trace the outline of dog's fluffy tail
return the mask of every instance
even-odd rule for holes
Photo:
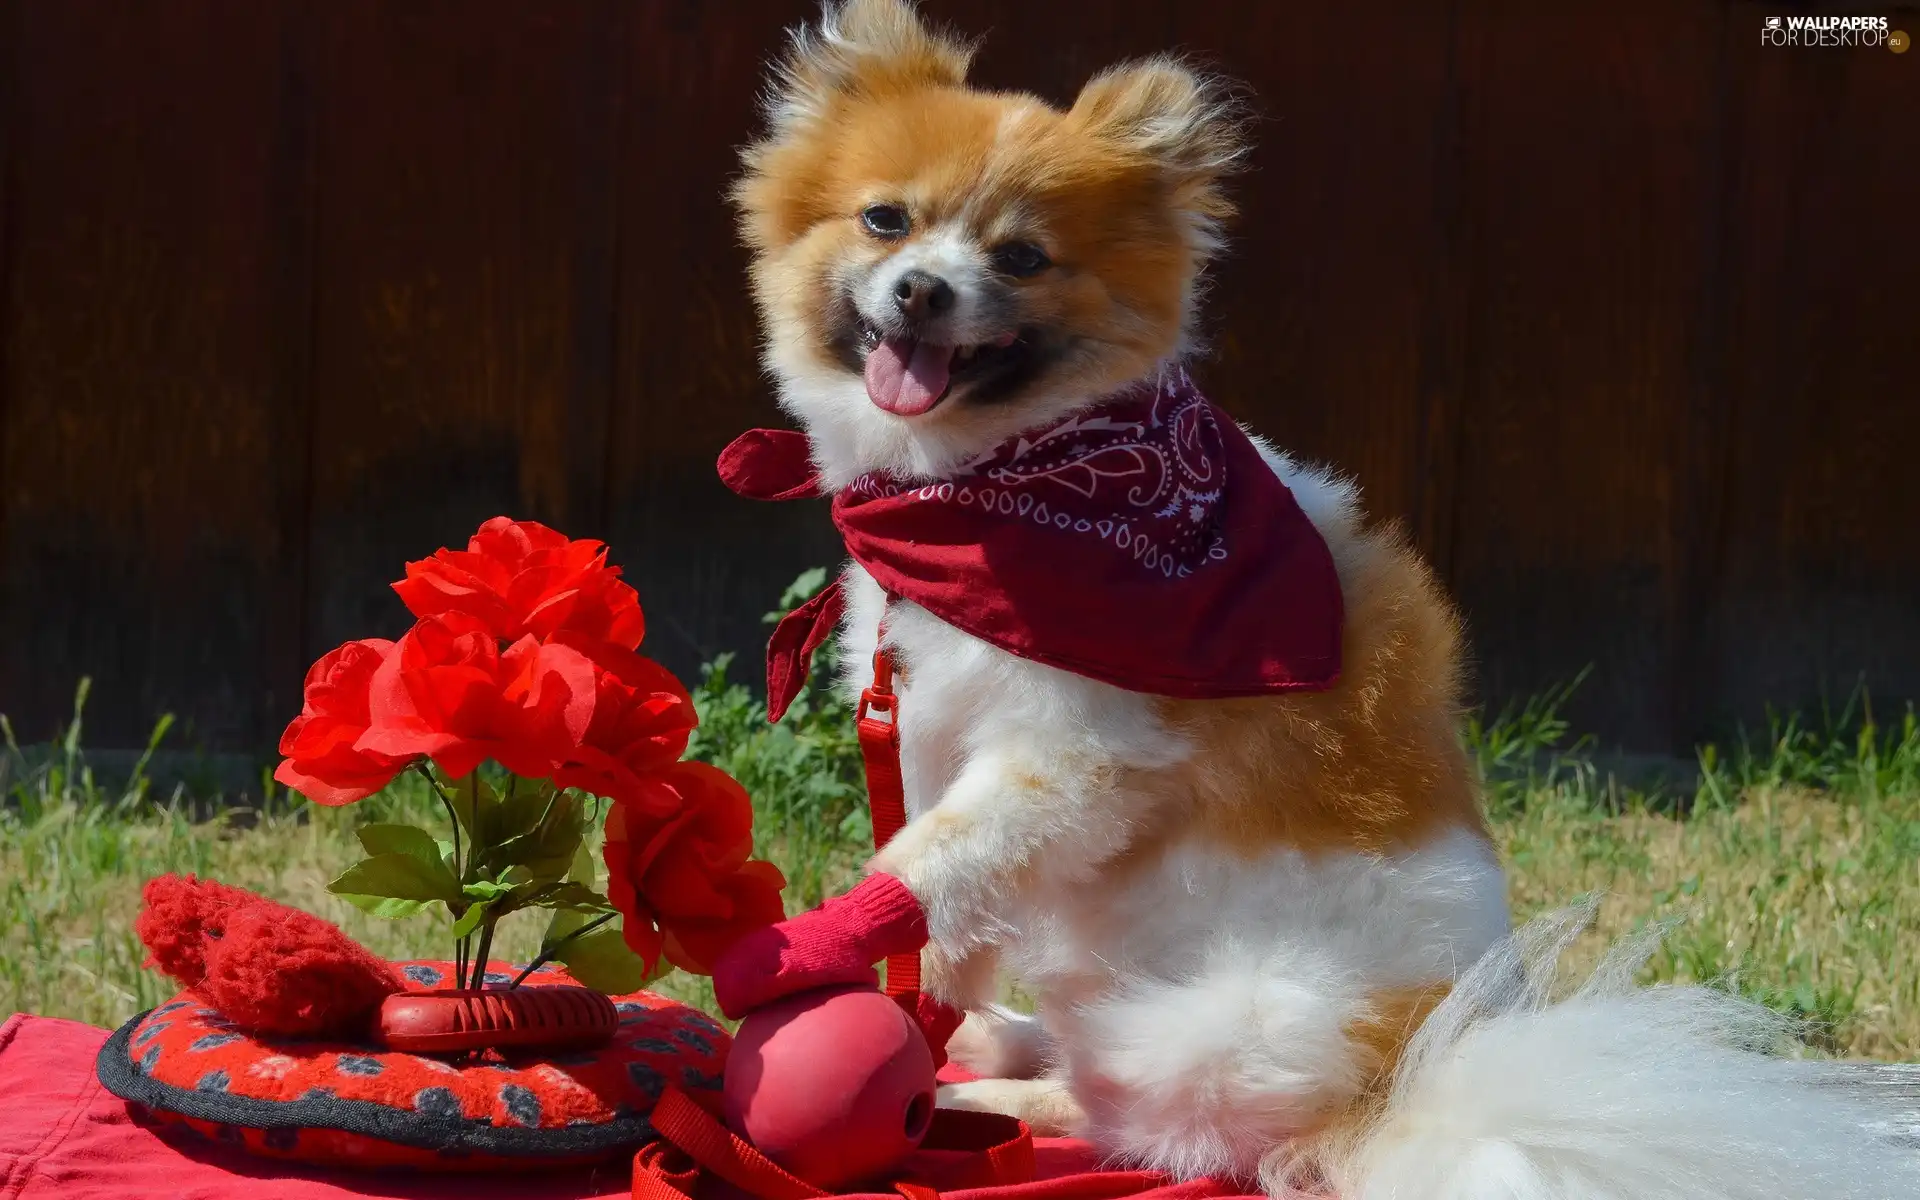
[[[1341,1200],[1882,1200],[1920,1197],[1920,1150],[1897,1135],[1896,1104],[1882,1075],[1773,1055],[1792,1032],[1791,1022],[1755,1004],[1706,987],[1635,987],[1633,977],[1657,943],[1657,933],[1623,944],[1573,996],[1549,1002],[1557,959],[1592,916],[1591,905],[1541,918],[1498,945],[1467,974],[1412,1038],[1379,1113],[1343,1146],[1320,1146],[1312,1165]],[[1286,1196],[1300,1162],[1283,1149],[1263,1164],[1270,1192]]]

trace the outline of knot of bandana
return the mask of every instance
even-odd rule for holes
[[[1013,654],[1131,690],[1182,697],[1220,697],[1328,687],[1338,678],[1342,598],[1330,555],[1321,537],[1245,433],[1177,371],[1046,428],[1018,435],[939,480],[904,481],[880,474],[864,475],[833,496],[831,511],[851,555],[891,597],[920,605],[954,626]],[[820,494],[802,434],[756,429],[736,440],[720,457],[719,471],[732,490],[755,499],[796,499]],[[836,584],[784,620],[769,646],[769,712],[777,720],[804,680],[809,658],[840,617],[843,603]]]

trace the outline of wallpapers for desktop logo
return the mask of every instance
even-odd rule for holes
[[[1796,48],[1886,48],[1902,54],[1910,44],[1910,36],[1903,31],[1891,29],[1890,18],[1882,16],[1795,16],[1766,16],[1761,33],[1761,45],[1769,47]]]

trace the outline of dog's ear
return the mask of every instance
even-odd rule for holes
[[[1246,108],[1230,84],[1169,57],[1160,56],[1111,67],[1085,84],[1068,116],[1088,133],[1150,160],[1168,176],[1175,204],[1194,230],[1198,250],[1212,251],[1220,225],[1234,212],[1221,184],[1243,166],[1248,146],[1245,138]]]
[[[924,24],[910,0],[828,0],[818,23],[792,30],[789,50],[779,66],[768,99],[767,112],[776,134],[823,118],[839,95],[877,95],[924,86],[957,86],[963,83],[975,48],[969,43]]]

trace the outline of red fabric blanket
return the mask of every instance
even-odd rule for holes
[[[146,1126],[94,1079],[93,1063],[109,1031],[69,1021],[14,1014],[0,1026],[0,1200],[265,1200],[343,1200],[349,1196],[417,1200],[444,1197],[466,1200],[611,1200],[630,1196],[630,1174],[619,1166],[544,1175],[501,1177],[324,1171],[256,1159],[200,1139]],[[1041,1183],[990,1193],[951,1192],[944,1200],[1095,1200],[1132,1196],[1163,1200],[1239,1200],[1232,1189],[1206,1181],[1161,1187],[1153,1177],[1137,1172],[1102,1172],[1084,1143],[1044,1139],[1035,1147]]]

